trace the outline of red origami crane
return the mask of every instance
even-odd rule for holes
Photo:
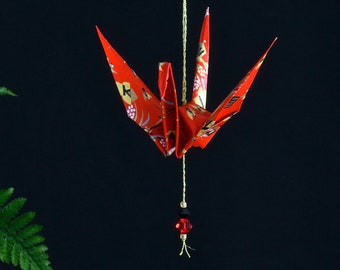
[[[174,151],[178,159],[181,158],[187,151],[190,147],[199,147],[204,148],[224,123],[239,111],[249,89],[267,54],[275,42],[277,38],[275,38],[269,47],[254,66],[223,101],[212,114],[206,110],[206,101],[209,58],[209,9],[207,9],[204,19],[200,36],[199,47],[196,62],[196,69],[193,88],[192,101],[182,105],[178,106],[176,90],[171,65],[169,62],[163,62],[159,64],[159,72],[158,85],[160,93],[160,101],[150,90],[109,43],[97,27],[97,31],[108,61],[113,76],[124,105],[128,116],[149,134],[150,137],[165,156],[171,155]]]

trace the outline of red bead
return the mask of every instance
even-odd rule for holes
[[[190,222],[187,218],[180,218],[177,224],[175,225],[176,229],[178,229],[180,233],[181,234],[185,234],[189,233],[190,229],[191,231],[192,226]]]

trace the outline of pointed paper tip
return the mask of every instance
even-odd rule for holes
[[[209,8],[210,7],[207,7],[206,12],[205,16],[206,14],[206,16],[209,15],[209,11],[210,13]]]
[[[98,26],[96,24],[95,26],[96,30],[98,34],[98,35],[102,35],[102,34]]]
[[[278,38],[279,37],[275,37],[274,39],[267,50],[268,53],[269,51],[273,45],[274,45]]]
[[[97,25],[95,26],[96,28],[96,30],[99,38],[103,46],[107,43],[109,47],[110,45],[102,33]]]

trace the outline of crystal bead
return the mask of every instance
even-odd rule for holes
[[[185,234],[189,233],[190,229],[191,231],[192,225],[188,219],[186,218],[180,218],[176,225],[175,224],[176,229],[178,229],[180,233],[181,234]]]

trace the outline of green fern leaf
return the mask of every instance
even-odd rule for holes
[[[20,245],[19,245],[15,243],[14,243],[11,250],[11,260],[13,261],[11,261],[14,266],[18,266],[18,265],[20,261],[21,249]]]
[[[46,239],[38,233],[42,230],[42,226],[31,223],[35,216],[35,212],[26,212],[21,214],[20,211],[26,202],[26,198],[17,198],[8,202],[14,190],[13,187],[5,190],[0,190],[0,261],[18,266],[23,270],[52,270],[47,252],[48,248],[44,243]]]
[[[16,219],[11,222],[9,229],[10,229],[11,233],[15,233],[20,230],[24,228],[26,226],[33,220],[35,216],[35,212],[30,211],[32,212],[27,212],[22,214],[16,218]]]
[[[34,235],[40,232],[43,228],[41,225],[34,224],[26,227],[19,232],[18,231],[17,237],[23,241],[27,240],[28,239]]]
[[[5,87],[0,87],[0,96],[2,95],[6,95],[17,96],[15,93]]]
[[[46,240],[45,239],[43,236],[39,235],[36,235],[32,236],[32,237],[25,241],[25,246],[28,247],[34,246],[42,243]]]
[[[14,191],[14,188],[7,188],[9,189],[1,190],[0,191],[0,207],[2,207],[8,200],[12,195]]]
[[[17,198],[10,202],[1,209],[0,210],[0,217],[1,215],[0,224],[0,228],[7,225],[9,222],[10,221],[17,216],[19,212],[25,204],[26,200],[25,198]]]
[[[12,262],[11,261],[11,248],[13,245],[13,241],[12,239],[7,237],[5,234],[3,235],[2,236],[0,232],[1,242],[0,240],[1,246],[0,251],[1,251],[0,255],[0,259],[5,262],[8,263]]]

